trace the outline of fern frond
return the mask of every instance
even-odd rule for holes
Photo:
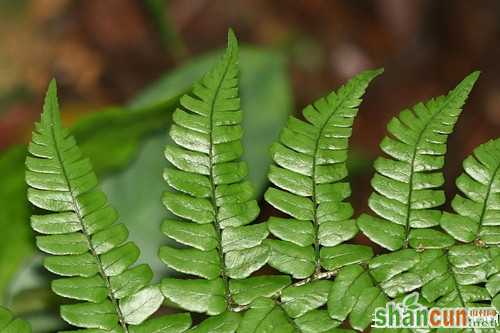
[[[32,331],[31,327],[28,322],[21,319],[16,319],[10,311],[4,307],[0,306],[0,333],[31,333]]]
[[[240,160],[243,150],[241,142],[242,138],[240,100],[238,96],[238,48],[236,38],[231,30],[228,35],[228,45],[225,53],[218,63],[194,85],[191,92],[180,99],[180,106],[174,113],[170,135],[175,144],[166,146],[165,155],[172,166],[165,169],[164,178],[173,190],[164,194],[163,201],[167,209],[183,220],[166,220],[162,226],[162,232],[185,247],[164,246],[160,250],[160,257],[165,264],[178,272],[198,277],[198,279],[185,279],[165,278],[161,284],[161,290],[168,300],[187,310],[220,317],[207,319],[208,324],[230,317],[231,322],[236,320],[234,314],[221,315],[235,307],[248,304],[258,297],[272,294],[290,283],[289,279],[278,278],[248,277],[267,263],[270,249],[262,243],[268,234],[265,224],[251,224],[260,212],[251,185],[246,179],[248,166]]]
[[[338,328],[339,322],[330,318],[326,310],[316,310],[310,311],[296,320],[288,316],[284,307],[287,305],[268,298],[259,298],[252,303],[249,310],[245,312],[237,333],[269,333],[273,332],[280,333],[353,333],[354,331],[347,329]]]
[[[457,194],[451,203],[456,214],[444,212],[441,221],[441,226],[455,239],[462,242],[476,242],[480,245],[500,245],[500,139],[496,139],[479,146],[474,150],[474,154],[468,157],[463,164],[465,172],[456,179],[457,185],[464,195]]]
[[[117,212],[108,205],[105,194],[98,188],[98,182],[88,159],[84,158],[73,137],[61,125],[55,81],[52,81],[48,90],[40,122],[36,124],[26,161],[26,181],[28,185],[28,198],[31,203],[47,213],[43,215],[33,215],[31,219],[32,228],[40,234],[35,240],[39,249],[50,255],[44,259],[44,265],[50,272],[65,277],[53,281],[52,290],[58,295],[80,301],[80,303],[61,306],[61,317],[71,325],[84,328],[130,332],[129,327],[143,322],[160,307],[164,299],[158,286],[148,286],[153,274],[148,265],[140,265],[130,268],[137,260],[140,252],[135,243],[127,242],[128,230],[123,224],[115,223],[117,219]]]
[[[419,253],[414,249],[404,249],[402,250],[377,256],[369,261],[368,267],[357,265],[346,266],[339,271],[333,284],[328,297],[328,311],[331,318],[341,321],[348,319],[351,326],[356,330],[363,331],[371,324],[375,308],[384,306],[390,300],[399,300],[411,292],[421,288],[421,292],[427,304],[437,304],[436,300],[444,296],[451,297],[457,293],[458,288],[462,288],[453,278],[454,267],[450,266],[449,259],[456,262],[456,255],[451,256],[447,251],[439,249],[429,249]],[[445,303],[439,303],[444,306],[465,306],[465,304]],[[467,261],[464,256],[462,260]]]
[[[407,109],[391,120],[387,128],[391,136],[385,137],[381,144],[382,150],[392,158],[379,157],[375,162],[376,172],[371,183],[374,190],[369,200],[369,206],[379,217],[363,214],[358,220],[358,226],[365,235],[376,243],[390,250],[397,250],[403,247],[424,248],[442,248],[450,246],[454,241],[438,231],[429,228],[439,225],[441,211],[435,208],[445,203],[445,193],[439,189],[445,181],[441,170],[444,164],[444,155],[446,151],[446,143],[462,110],[463,105],[480,73],[476,71],[467,77],[453,90],[449,94],[414,106],[412,110]],[[442,241],[432,241],[438,236]]]
[[[467,157],[463,163],[464,173],[460,175],[456,181],[457,186],[464,195],[457,194],[452,201],[452,206],[455,213],[444,212],[441,219],[441,227],[450,235],[458,241],[470,244],[455,247],[450,250],[450,263],[454,269],[448,285],[453,284],[458,285],[453,295],[444,300],[455,303],[468,303],[468,301],[490,301],[499,308],[500,276],[500,264],[496,263],[500,255],[498,247],[500,243],[500,138],[483,144],[476,148],[471,156]],[[477,295],[476,299],[470,296],[471,292]],[[485,288],[480,285],[486,282]]]
[[[266,200],[272,205],[292,218],[287,219],[273,217],[268,220],[269,231],[280,240],[266,240],[271,249],[269,264],[273,267],[298,279],[302,279],[321,272],[322,267],[328,270],[336,269],[331,260],[336,252],[346,250],[356,251],[357,246],[353,245],[349,248],[338,249],[339,244],[354,237],[358,230],[352,216],[353,210],[350,204],[344,201],[351,193],[349,183],[345,182],[347,171],[346,167],[348,140],[351,135],[351,128],[363,95],[368,85],[382,70],[362,72],[338,90],[306,107],[303,111],[306,121],[291,117],[286,128],[281,133],[280,142],[273,145],[272,154],[275,165],[271,166],[268,179],[278,188],[269,188],[265,195]]]
[[[341,268],[338,273],[329,294],[327,303],[329,316],[333,319],[342,322],[347,319],[351,327],[357,330],[362,331],[370,325],[375,308],[385,306],[388,299],[380,288],[376,284],[368,271],[360,265],[355,264]]]

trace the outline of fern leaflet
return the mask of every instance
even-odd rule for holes
[[[124,224],[115,223],[117,216],[116,211],[108,205],[105,194],[98,189],[98,182],[88,159],[84,158],[73,137],[62,127],[57,99],[56,84],[52,81],[48,90],[40,122],[36,124],[26,161],[26,181],[28,185],[28,199],[32,204],[49,213],[42,215],[33,215],[31,219],[32,228],[42,235],[37,236],[36,242],[39,249],[51,255],[44,259],[44,265],[50,272],[65,277],[53,281],[52,288],[55,294],[83,302],[61,306],[61,317],[73,326],[117,332],[147,332],[140,326],[131,327],[142,323],[159,308],[164,299],[158,286],[148,286],[153,274],[148,265],[140,265],[130,268],[139,257],[139,250],[135,244],[127,241],[128,231]],[[168,323],[172,318],[165,317],[160,320]]]
[[[497,265],[493,264],[498,256],[497,248],[487,249],[476,246],[485,243],[477,240],[481,223],[478,219],[485,212],[496,214],[483,206],[488,206],[489,188],[495,186],[491,178],[480,180],[487,185],[479,188],[484,190],[471,192],[472,188],[463,175],[458,179],[459,187],[470,196],[476,196],[474,221],[466,213],[469,205],[463,205],[462,210],[456,206],[464,200],[455,199],[455,209],[464,213],[465,217],[444,213],[441,220],[441,211],[429,209],[444,203],[444,194],[434,188],[442,185],[443,177],[439,170],[443,165],[446,138],[453,128],[465,100],[479,74],[474,72],[446,97],[441,97],[426,104],[418,104],[415,108],[415,113],[405,110],[389,124],[389,132],[398,139],[385,138],[381,145],[384,151],[399,160],[379,159],[374,163],[377,173],[371,183],[376,191],[370,199],[370,207],[386,220],[363,215],[358,221],[361,230],[374,241],[394,252],[377,256],[368,261],[368,268],[357,265],[342,268],[334,281],[328,300],[328,310],[331,317],[340,321],[348,319],[352,327],[358,330],[365,330],[370,324],[374,306],[367,309],[367,305],[383,306],[390,299],[399,299],[412,291],[420,289],[424,300],[428,304],[445,307],[480,306],[482,302],[489,301],[497,291],[495,274],[498,270]],[[491,169],[499,166],[494,157],[488,157],[486,167],[470,158],[464,163],[478,175],[493,177]],[[477,243],[456,245],[452,238],[439,230],[429,228],[439,226],[439,222],[456,240]],[[496,156],[492,143],[488,148],[477,148],[481,155]],[[491,283],[486,287],[482,286],[490,276]],[[481,200],[477,198],[477,192],[483,193]],[[413,248],[397,250],[409,246]]]
[[[258,297],[271,295],[291,282],[285,277],[248,277],[254,272],[266,264],[269,256],[269,248],[261,242],[269,235],[265,224],[251,224],[260,212],[255,200],[252,186],[246,179],[248,166],[240,160],[243,151],[241,142],[242,130],[240,125],[242,118],[238,93],[238,50],[236,38],[231,30],[228,35],[228,46],[224,55],[217,64],[194,85],[191,92],[180,99],[180,108],[174,112],[170,135],[175,144],[166,146],[165,155],[172,166],[165,168],[164,178],[173,190],[164,194],[163,201],[168,210],[184,220],[165,220],[161,229],[169,238],[189,247],[185,248],[165,246],[160,249],[160,258],[171,268],[179,272],[198,277],[198,279],[164,278],[161,284],[162,292],[168,300],[187,310],[217,316],[208,319],[192,331],[206,332],[199,327],[214,327],[219,322],[230,327],[240,320],[240,316],[230,312],[239,306],[248,304]]]
[[[380,74],[382,70],[362,72],[338,90],[306,107],[302,113],[308,122],[291,117],[286,128],[281,133],[280,142],[273,145],[272,150],[273,159],[276,164],[271,167],[268,179],[279,188],[269,188],[265,195],[266,200],[275,207],[291,216],[291,219],[273,217],[268,220],[268,227],[271,233],[281,240],[267,240],[272,250],[269,264],[280,271],[290,274],[298,280],[321,274],[322,268],[331,271],[345,264],[365,258],[367,250],[371,258],[371,250],[366,247],[341,243],[354,237],[358,230],[352,216],[353,210],[350,204],[342,201],[350,196],[350,184],[344,181],[347,175],[346,165],[348,140],[352,132],[351,128],[363,95],[370,81]],[[347,258],[346,253],[350,254],[349,262],[338,261],[340,257]]]
[[[454,298],[450,296],[450,302],[462,304],[467,304],[473,301],[488,301],[493,298],[492,303],[500,309],[500,298],[498,294],[500,290],[500,265],[497,261],[500,257],[500,251],[498,247],[500,230],[500,138],[481,145],[475,149],[473,154],[465,159],[463,165],[465,172],[456,179],[457,187],[462,191],[463,195],[457,194],[451,203],[455,213],[444,212],[441,221],[441,227],[449,234],[458,241],[470,244],[455,247],[450,253],[455,255],[450,257],[453,270],[452,283],[465,286],[457,288]],[[477,285],[486,282],[485,288]]]
[[[496,245],[500,244],[500,150],[500,138],[479,146],[474,150],[474,154],[468,157],[463,164],[465,172],[455,181],[458,187],[466,196],[456,195],[452,202],[456,214],[444,213],[441,220],[441,226],[455,239],[462,242],[476,242],[480,245]]]
[[[467,77],[453,90],[449,94],[414,106],[412,110],[404,110],[388,124],[388,130],[392,137],[385,137],[381,144],[381,149],[393,159],[381,157],[375,161],[376,172],[371,183],[374,190],[369,200],[369,207],[380,217],[373,217],[364,213],[358,220],[358,226],[366,236],[376,243],[392,251],[407,247],[420,248],[437,248],[450,246],[453,242],[450,238],[438,231],[429,228],[439,225],[441,211],[435,208],[445,203],[445,196],[442,190],[436,189],[442,186],[444,179],[442,172],[447,139],[461,113],[463,105],[480,73],[475,71]]]

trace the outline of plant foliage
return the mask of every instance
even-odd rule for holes
[[[9,310],[0,306],[0,333],[31,333],[32,331],[29,323],[21,319],[16,319]]]
[[[48,271],[64,277],[53,281],[52,290],[58,295],[79,301],[78,303],[61,306],[61,315],[64,320],[77,327],[97,329],[116,332],[131,332],[130,325],[142,324],[164,302],[158,286],[148,286],[153,274],[147,264],[131,267],[139,257],[140,251],[134,243],[127,242],[128,230],[123,224],[117,223],[117,212],[107,204],[106,196],[98,188],[98,182],[88,159],[84,158],[73,137],[61,125],[55,81],[49,86],[40,123],[36,124],[32,140],[28,149],[30,155],[26,159],[26,181],[28,185],[28,198],[31,203],[47,213],[34,215],[31,219],[32,228],[41,235],[37,236],[36,241],[38,248],[49,255],[43,262]],[[148,332],[143,328],[147,323],[133,329],[137,332]]]
[[[32,204],[50,213],[32,216],[32,228],[43,235],[37,237],[38,248],[50,254],[43,263],[51,272],[67,277],[53,281],[53,289],[57,294],[80,301],[61,307],[61,316],[74,326],[96,329],[88,332],[253,333],[341,333],[366,330],[371,325],[373,311],[391,301],[416,303],[415,290],[420,293],[423,306],[468,307],[500,306],[500,138],[477,147],[463,163],[464,173],[455,181],[460,192],[452,201],[453,213],[440,208],[446,203],[443,169],[447,140],[480,73],[473,72],[447,94],[404,110],[390,121],[381,148],[387,156],[376,159],[369,206],[376,216],[364,214],[355,219],[352,206],[347,200],[351,194],[346,163],[353,123],[368,85],[382,70],[363,71],[337,90],[303,109],[304,121],[292,116],[271,151],[274,163],[268,174],[273,186],[266,191],[265,199],[287,217],[271,217],[264,223],[255,222],[260,212],[248,176],[247,166],[242,160],[242,113],[239,95],[238,44],[231,30],[226,51],[217,64],[210,70],[181,98],[169,133],[173,143],[166,146],[165,156],[169,163],[163,175],[170,188],[163,196],[163,203],[177,218],[164,220],[160,230],[173,242],[160,248],[159,258],[179,276],[163,278],[159,286],[149,284],[153,274],[147,265],[133,266],[140,250],[127,240],[128,232],[122,224],[116,223],[116,214],[97,187],[97,181],[88,161],[83,158],[72,136],[61,127],[54,83],[49,88],[41,120],[36,127],[27,160],[28,197]],[[199,314],[193,327],[189,314],[183,313],[148,319],[164,302],[170,306]],[[373,247],[352,242],[359,231],[384,249],[382,254],[374,255]],[[279,272],[270,275],[266,264]],[[396,333],[417,331],[396,329]],[[387,331],[374,328],[373,332]]]
[[[477,71],[466,78],[453,90],[447,95],[418,104],[411,109],[404,110],[390,121],[387,128],[391,136],[384,137],[380,148],[391,158],[379,157],[374,164],[376,172],[371,183],[375,191],[369,198],[369,206],[379,217],[373,217],[364,213],[358,220],[358,225],[365,235],[378,244],[392,251],[402,248],[435,248],[450,246],[450,239],[429,228],[439,225],[442,212],[437,208],[445,203],[445,194],[440,188],[444,182],[442,171],[447,140],[461,112],[466,99],[479,75]]]
[[[347,157],[348,140],[351,135],[353,122],[363,95],[369,83],[383,71],[364,71],[354,78],[336,92],[332,92],[327,96],[318,100],[304,109],[303,114],[306,122],[290,116],[287,127],[280,134],[280,142],[273,145],[271,150],[275,164],[270,169],[269,180],[279,188],[269,188],[265,196],[266,200],[276,208],[292,217],[288,219],[273,217],[268,222],[268,228],[273,235],[280,240],[267,240],[268,244],[272,250],[269,265],[298,279],[307,278],[314,274],[322,274],[322,270],[332,271],[343,265],[340,255],[350,261],[361,260],[367,256],[371,256],[371,249],[364,246],[341,244],[357,235],[358,230],[353,217],[353,209],[350,203],[344,202],[351,194],[350,185],[345,180],[348,174],[346,163]]]
[[[160,250],[160,258],[173,270],[196,277],[187,279],[167,278],[162,281],[161,290],[168,300],[187,310],[219,316],[208,320],[196,329],[200,331],[219,325],[226,327],[238,327],[240,316],[233,312],[228,312],[241,305],[247,305],[259,296],[270,295],[290,282],[287,277],[249,277],[252,273],[264,266],[269,258],[269,248],[261,242],[269,235],[265,223],[251,224],[260,212],[254,197],[253,187],[246,179],[248,171],[246,163],[240,161],[243,151],[241,140],[243,131],[241,127],[242,115],[238,90],[238,48],[235,36],[230,31],[227,50],[219,62],[198,82],[194,84],[191,92],[180,99],[180,108],[175,111],[170,135],[174,143],[166,148],[165,155],[171,166],[165,169],[164,178],[173,190],[164,194],[163,201],[167,209],[183,220],[165,220],[161,229],[169,238],[188,247],[163,246]]]

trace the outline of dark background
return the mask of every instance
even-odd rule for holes
[[[378,143],[384,135],[386,122],[399,111],[417,102],[446,92],[472,70],[481,69],[482,75],[468,102],[455,134],[450,138],[447,175],[448,183],[459,173],[461,160],[478,144],[498,136],[500,129],[500,3],[496,0],[467,1],[397,0],[292,1],[276,0],[240,0],[236,1],[188,0],[153,1],[113,0],[88,0],[82,1],[60,0],[14,1],[2,0],[0,27],[2,44],[0,55],[0,149],[27,140],[33,121],[37,119],[43,94],[49,79],[55,76],[58,80],[67,116],[76,118],[84,112],[106,105],[123,103],[141,88],[194,55],[223,46],[227,27],[233,27],[242,42],[278,49],[286,54],[297,110],[338,85],[362,69],[385,66],[385,74],[370,87],[355,127],[352,145],[368,157],[378,153]],[[355,187],[362,187],[371,175],[367,171],[367,178],[355,183]],[[362,197],[355,199],[361,206],[367,191],[359,191]]]

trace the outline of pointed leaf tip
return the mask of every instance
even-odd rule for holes
[[[467,83],[473,86],[478,79],[481,73],[479,70],[477,70],[472,72],[468,75],[467,75],[461,83]]]
[[[368,76],[371,76],[371,79],[373,79],[377,77],[383,73],[384,72],[384,68],[377,68],[379,69],[367,70],[366,69],[366,73],[370,75]]]
[[[57,81],[53,78],[50,82],[48,86],[44,101],[42,116],[43,117],[44,113],[47,120],[52,123],[60,123],[59,107],[58,103],[57,88]]]
[[[368,69],[361,72],[356,75],[356,77],[361,77],[369,80],[370,81],[372,80],[383,73],[385,69],[381,68],[377,68],[379,69]]]
[[[45,101],[47,102],[49,98],[52,98],[57,97],[57,83],[54,77],[49,83],[46,94]]]
[[[238,43],[238,41],[235,33],[233,29],[231,28],[229,28],[228,31],[228,48],[232,48],[237,47]]]
[[[480,75],[480,71],[473,71],[473,72],[466,76],[454,89],[450,91],[449,95],[456,94],[457,97],[462,96],[458,98],[460,98],[464,101],[462,101],[463,104],[468,97],[474,86]]]

